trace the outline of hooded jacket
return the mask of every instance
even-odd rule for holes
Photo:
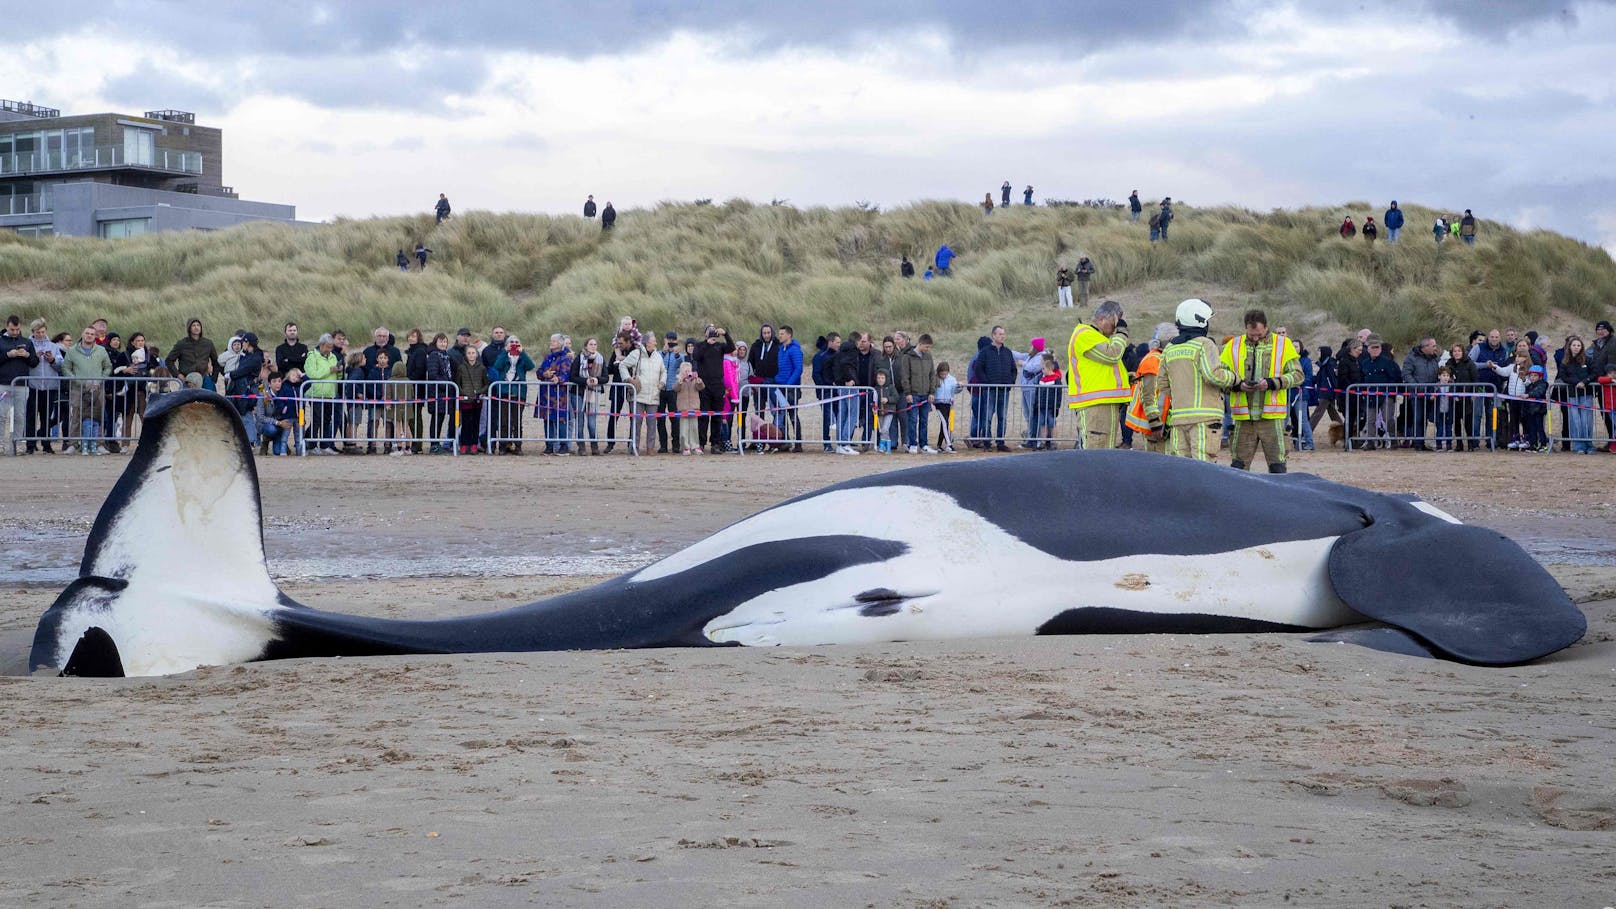
[[[216,376],[222,372],[217,349],[214,344],[200,329],[200,321],[194,319],[187,323],[185,337],[176,342],[170,350],[170,367],[177,376],[183,376],[193,372],[203,372],[204,363],[211,363]],[[198,337],[194,339],[190,338],[189,327],[192,321],[199,325]]]
[[[983,353],[991,344],[991,338],[987,336],[979,336],[977,343],[977,352],[967,366],[966,385],[976,385],[981,384],[985,381],[982,377],[982,369]]]
[[[309,352],[302,367],[306,379],[311,383],[304,391],[305,396],[313,398],[336,398],[336,383],[333,381],[341,376],[341,367],[335,352],[323,355],[317,346]]]
[[[1435,356],[1426,356],[1416,345],[1406,356],[1402,365],[1402,382],[1409,384],[1435,384],[1437,380],[1437,372],[1440,367],[1440,353]]]
[[[32,369],[38,366],[41,360],[37,353],[32,339],[25,333],[20,333],[14,338],[0,330],[0,389],[9,387],[15,379],[26,377]],[[21,350],[26,352],[26,357],[14,357],[9,355],[12,350]]]
[[[408,347],[404,353],[406,368],[406,377],[413,381],[427,381],[427,358],[432,346],[422,341],[418,341]]]
[[[776,384],[779,370],[780,343],[773,335],[769,341],[763,341],[760,331],[758,340],[754,341],[748,352],[747,360],[751,367],[751,372],[767,384]]]
[[[1402,228],[1404,224],[1404,216],[1402,210],[1394,205],[1383,213],[1383,222],[1389,230],[1397,230]]]
[[[816,353],[811,360],[811,376],[814,386],[825,387],[835,384],[831,374],[831,364],[836,352],[829,350],[829,340],[824,336],[818,336],[815,341]]]
[[[723,387],[724,380],[723,363],[724,357],[734,352],[734,344],[725,332],[718,335],[718,343],[711,343],[704,337],[695,346],[691,358],[692,364],[707,389],[718,389]]]
[[[397,346],[393,335],[389,334],[385,346],[379,346],[373,343],[362,350],[365,360],[365,366],[375,368],[378,364],[379,353],[385,350],[389,358],[389,373],[392,365],[403,361],[404,356]]]
[[[851,383],[856,386],[865,386],[873,384],[873,350],[868,353],[860,353],[856,344],[844,340],[835,355],[832,370],[833,383],[839,386]]]

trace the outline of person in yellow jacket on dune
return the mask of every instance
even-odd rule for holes
[[[1223,417],[1223,394],[1238,381],[1234,372],[1220,362],[1218,344],[1207,337],[1213,310],[1204,300],[1193,298],[1182,302],[1177,309],[1175,322],[1179,332],[1163,349],[1153,408],[1157,418],[1150,423],[1149,432],[1160,435],[1167,427],[1170,431],[1171,454],[1204,461],[1211,461],[1211,437]]]
[[[1224,347],[1221,358],[1224,365],[1234,371],[1239,382],[1230,392],[1230,409],[1234,424],[1231,467],[1248,470],[1258,449],[1262,449],[1270,474],[1286,473],[1286,443],[1284,429],[1288,406],[1287,389],[1299,387],[1304,379],[1297,349],[1286,337],[1269,332],[1267,316],[1262,310],[1252,309],[1244,315],[1244,333],[1233,338]]]
[[[1069,342],[1067,383],[1069,406],[1079,412],[1082,429],[1082,447],[1092,450],[1117,448],[1120,439],[1122,410],[1129,403],[1131,392],[1123,356],[1130,346],[1121,304],[1108,299],[1098,305],[1091,320],[1076,326]]]

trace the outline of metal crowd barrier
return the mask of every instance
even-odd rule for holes
[[[1422,444],[1435,441],[1467,447],[1495,447],[1499,417],[1496,390],[1488,383],[1414,384],[1390,383],[1358,383],[1343,391],[1345,431],[1344,446],[1346,451],[1392,447],[1403,442]]]
[[[629,452],[637,454],[634,437],[641,420],[653,422],[646,428],[655,439],[654,415],[634,414],[634,385],[626,382],[608,382],[590,395],[577,395],[575,386],[530,380],[526,381],[500,381],[491,384],[483,409],[483,428],[489,454],[512,453],[520,448],[505,449],[528,442],[543,443],[547,449],[577,451],[584,445],[625,444]],[[606,427],[600,425],[602,417],[606,418]]]
[[[365,450],[432,445],[446,447],[449,454],[458,454],[457,442],[462,416],[458,385],[448,381],[415,381],[409,380],[355,381],[328,379],[306,381],[299,387],[297,401],[299,433],[298,453],[305,455],[314,450],[335,451],[340,445],[363,446]],[[312,393],[326,388],[333,390],[329,398]]]
[[[1550,386],[1546,419],[1546,435],[1550,443],[1575,450],[1587,450],[1607,447],[1613,440],[1611,432],[1611,416],[1615,411],[1605,405],[1605,391],[1613,386],[1596,383],[1579,394],[1571,385],[1555,384]]]
[[[955,396],[956,423],[955,438],[969,444],[992,446],[1002,444],[1029,448],[1036,444],[1079,445],[1083,437],[1081,413],[1068,407],[1066,385],[1062,383],[1054,386],[1002,385],[977,384],[960,387],[967,394]],[[963,420],[959,413],[962,401],[968,402]]]
[[[103,452],[115,453],[138,439],[140,419],[151,396],[183,388],[183,381],[177,378],[115,376],[103,378],[81,377],[36,378],[20,377],[3,390],[6,398],[0,410],[0,419],[15,420],[15,403],[19,398],[25,400],[24,423],[20,433],[13,425],[10,434],[12,454],[16,453],[19,446],[28,445],[37,449],[59,444],[62,451]],[[52,387],[40,389],[30,388],[29,381],[52,382]]]
[[[796,445],[847,445],[855,448],[873,446],[877,443],[870,403],[876,399],[876,389],[869,387],[828,387],[749,384],[740,389],[737,405],[732,415],[732,438],[739,451],[781,449]],[[838,443],[841,431],[851,423],[852,430],[847,439]],[[863,432],[867,424],[871,431]]]

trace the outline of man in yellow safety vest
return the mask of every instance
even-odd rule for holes
[[[1078,412],[1082,426],[1082,446],[1090,451],[1116,448],[1120,440],[1122,409],[1128,404],[1131,394],[1127,369],[1122,360],[1130,345],[1121,304],[1108,300],[1098,305],[1089,323],[1078,323],[1069,341],[1067,382],[1070,407]]]
[[[1239,382],[1230,392],[1230,409],[1234,424],[1232,467],[1248,470],[1258,449],[1262,449],[1270,474],[1286,473],[1286,444],[1284,428],[1289,401],[1286,389],[1298,387],[1304,382],[1298,351],[1287,337],[1270,333],[1265,312],[1254,309],[1247,312],[1244,318],[1245,332],[1228,341],[1222,352],[1222,364],[1234,371]]]
[[[1213,310],[1204,300],[1193,298],[1182,302],[1177,309],[1175,320],[1179,332],[1163,349],[1159,374],[1155,389],[1154,412],[1159,416],[1149,425],[1152,432],[1161,433],[1163,421],[1170,430],[1171,454],[1210,462],[1211,436],[1223,419],[1223,393],[1237,382],[1235,373],[1220,362],[1217,343],[1207,337]]]

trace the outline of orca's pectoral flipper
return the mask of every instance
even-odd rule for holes
[[[1330,631],[1307,638],[1307,642],[1324,643],[1347,643],[1382,652],[1424,658],[1433,658],[1439,656],[1429,645],[1414,635],[1401,629],[1383,625],[1362,625]]]
[[[1338,596],[1357,612],[1413,634],[1439,653],[1465,662],[1490,665],[1516,664],[1541,657],[1576,643],[1586,631],[1586,617],[1548,572],[1515,543],[1494,530],[1455,524],[1393,521],[1378,522],[1340,538],[1329,556],[1329,578]]]
[[[61,677],[119,678],[125,675],[121,659],[116,644],[108,633],[99,627],[92,626],[83,633],[60,673]]]
[[[181,391],[155,398],[147,411],[138,447],[99,513],[87,541],[79,578],[62,593],[42,618],[35,634],[30,667],[64,669],[90,627],[99,628],[127,674],[150,675],[185,671],[201,665],[240,662],[256,658],[274,637],[271,613],[286,602],[270,578],[264,558],[258,485],[254,461],[241,420],[228,400],[207,391]]]

